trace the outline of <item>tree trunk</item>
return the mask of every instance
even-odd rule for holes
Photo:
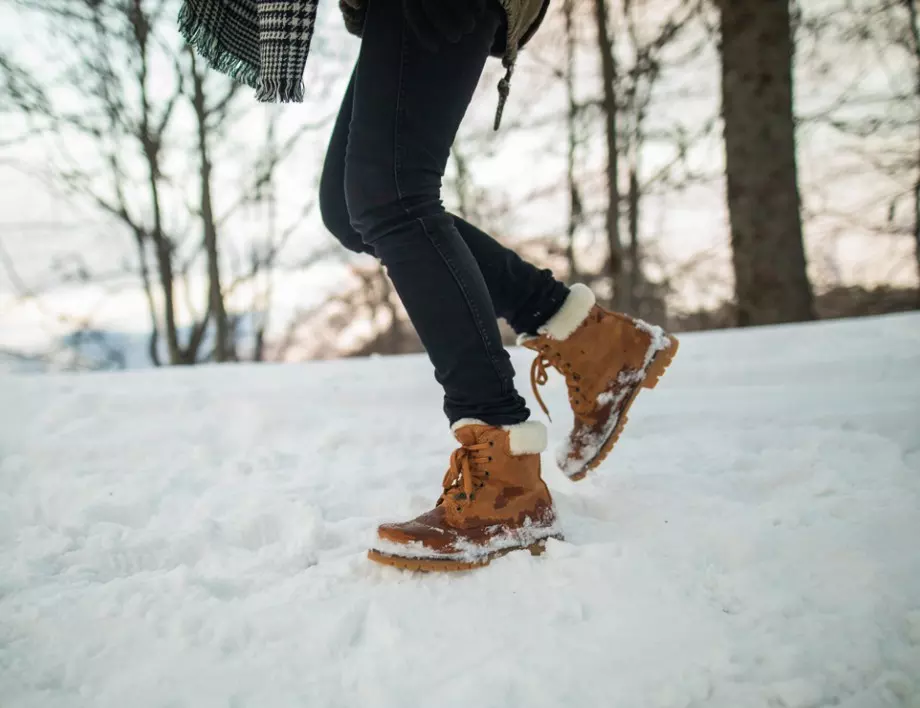
[[[594,0],[595,20],[597,27],[598,50],[600,54],[603,86],[603,101],[602,106],[605,117],[605,129],[607,148],[607,190],[606,231],[609,255],[607,266],[607,273],[611,282],[611,305],[618,310],[623,310],[623,256],[619,228],[619,203],[620,199],[618,181],[618,108],[616,99],[617,69],[612,38],[609,30],[606,0]]]
[[[211,189],[211,169],[207,140],[207,124],[208,116],[202,76],[199,72],[194,51],[189,46],[188,50],[191,57],[194,93],[193,102],[197,125],[198,149],[201,189],[200,193],[203,230],[203,239],[207,262],[209,311],[214,318],[215,326],[215,336],[214,359],[218,362],[225,362],[233,358],[233,350],[221,284],[217,240],[217,230],[214,216]]]
[[[159,327],[156,304],[153,294],[147,258],[145,236],[142,231],[137,230],[134,235],[138,254],[140,274],[146,301],[151,320],[151,331],[148,343],[148,352],[152,363],[156,368],[162,365],[159,350]]]
[[[904,0],[909,15],[910,29],[910,35],[912,39],[915,65],[915,99],[920,101],[920,20],[916,0]],[[920,152],[918,152],[914,188],[914,211],[913,232],[918,282],[918,297],[920,297]],[[920,151],[920,140],[918,140],[918,151]],[[920,122],[917,127],[920,129]]]
[[[565,250],[568,267],[568,278],[570,282],[577,280],[579,276],[574,243],[576,231],[581,218],[581,205],[575,171],[577,140],[576,136],[578,108],[575,95],[574,61],[576,46],[575,26],[573,20],[573,0],[566,0],[564,6],[566,50],[565,82],[568,107],[566,121],[567,143],[567,185],[569,197],[569,211],[566,232]]]
[[[141,113],[140,139],[145,158],[153,221],[153,228],[150,235],[154,244],[158,272],[164,300],[164,314],[169,364],[176,365],[187,363],[179,343],[175,309],[172,243],[164,232],[162,222],[162,208],[160,198],[160,168],[159,164],[160,146],[158,136],[154,135],[150,120],[150,107],[147,82],[148,77],[147,42],[149,35],[145,17],[139,12],[133,16],[136,41],[140,51],[141,62],[138,77],[141,99]]]
[[[796,168],[792,81],[792,42],[789,8],[786,1],[754,2],[747,0],[718,0],[721,17],[722,91],[728,202],[735,274],[738,324],[742,326],[808,320],[814,317],[812,290],[806,272]]]
[[[913,192],[914,202],[913,228],[913,232],[918,283],[918,298],[920,298],[920,154],[918,157],[917,174],[915,180]]]
[[[636,165],[632,165],[629,170],[628,213],[628,227],[629,231],[627,281],[624,300],[625,309],[638,315],[642,288],[642,276],[639,246],[639,222],[640,190]]]
[[[266,138],[266,151],[268,155],[268,164],[272,166],[266,175],[267,232],[268,238],[267,253],[276,253],[277,217],[277,194],[275,186],[275,166],[278,160],[278,149],[276,137],[276,129],[279,113],[276,107],[270,107]],[[265,286],[260,296],[255,296],[253,311],[255,334],[253,350],[253,361],[259,362],[264,361],[267,328],[273,284],[270,260],[275,256],[267,256],[263,261],[254,255],[253,272],[265,267]]]

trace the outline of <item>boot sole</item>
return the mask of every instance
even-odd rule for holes
[[[585,478],[588,472],[599,466],[607,457],[618,440],[628,420],[628,413],[639,392],[643,389],[654,389],[677,353],[679,346],[679,340],[672,335],[667,335],[671,343],[665,348],[660,350],[654,355],[647,368],[643,380],[639,383],[626,401],[621,411],[616,424],[608,438],[604,442],[598,454],[587,463],[584,468],[568,478],[574,481],[579,481]]]
[[[512,547],[500,550],[485,556],[480,560],[474,561],[462,561],[454,559],[422,558],[405,557],[381,552],[373,549],[369,550],[367,556],[369,560],[385,565],[403,570],[423,572],[454,572],[471,570],[487,566],[493,560],[515,551],[524,550],[529,550],[532,556],[540,556],[545,550],[545,545],[548,538],[562,539],[562,535],[551,535],[528,546]]]

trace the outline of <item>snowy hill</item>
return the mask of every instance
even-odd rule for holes
[[[920,706],[920,315],[877,319],[685,336],[679,356],[657,390],[639,397],[621,443],[597,473],[578,485],[567,481],[543,458],[568,539],[550,543],[545,556],[513,553],[481,571],[447,576],[410,574],[371,564],[363,556],[378,521],[419,513],[432,504],[452,446],[427,362],[417,357],[311,364],[0,379],[0,707],[53,707],[476,707],[574,706],[774,708]],[[557,416],[551,434],[558,442],[565,419],[564,387],[554,377],[547,400]],[[521,388],[529,392],[527,352],[514,352]]]

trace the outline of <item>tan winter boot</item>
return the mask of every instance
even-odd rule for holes
[[[678,340],[658,327],[599,307],[591,290],[584,285],[575,284],[560,310],[539,331],[539,336],[522,336],[518,343],[538,353],[530,373],[533,391],[542,409],[549,415],[538,389],[548,378],[547,366],[552,366],[564,376],[568,387],[570,404],[574,414],[574,425],[566,443],[558,451],[557,462],[564,473],[573,480],[579,480],[603,461],[617,440],[627,420],[628,411],[641,388],[654,388],[679,348]]]
[[[471,418],[456,422],[452,428],[461,446],[452,454],[450,465],[443,482],[444,490],[433,509],[408,522],[382,524],[378,529],[378,539],[367,555],[371,560],[405,569],[427,571],[453,571],[470,569],[486,565],[494,558],[514,550],[527,548],[536,555],[548,537],[561,538],[551,496],[540,474],[540,455],[546,448],[546,427],[540,422],[527,422],[511,426],[495,427]]]

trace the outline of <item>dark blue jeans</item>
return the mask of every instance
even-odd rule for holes
[[[472,32],[456,44],[444,44],[436,54],[422,48],[403,20],[400,0],[370,0],[360,54],[333,131],[320,185],[320,207],[326,227],[350,250],[372,254],[382,261],[434,366],[436,378],[445,390],[444,409],[452,423],[461,418],[477,418],[495,426],[523,422],[530,415],[521,396],[515,391],[511,361],[502,344],[496,318],[501,315],[518,333],[533,332],[559,309],[569,291],[546,270],[539,270],[470,224],[446,212],[440,198],[442,179],[455,135],[475,89],[502,18],[497,2]]]

